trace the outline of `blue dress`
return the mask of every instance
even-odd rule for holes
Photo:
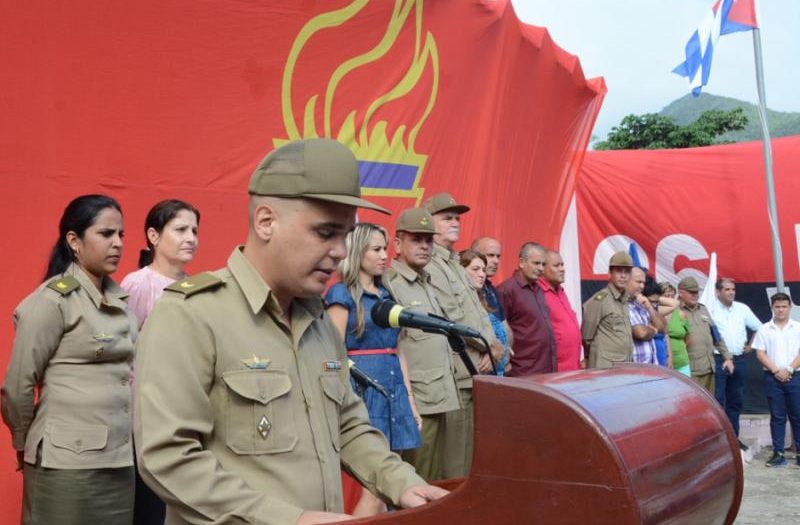
[[[508,361],[508,356],[509,352],[508,345],[508,337],[505,326],[502,319],[492,311],[488,314],[495,334],[498,340],[502,345],[504,349],[503,355],[498,362],[495,363],[496,373],[497,376],[504,376],[505,367]]]
[[[384,387],[390,396],[389,400],[372,387],[365,388],[350,378],[354,389],[362,398],[367,408],[371,423],[385,435],[390,442],[390,449],[397,451],[418,448],[421,443],[421,437],[413,416],[398,355],[394,354],[378,354],[374,355],[353,355],[349,358],[366,374]],[[361,301],[364,310],[365,330],[361,337],[355,337],[356,307],[350,292],[343,283],[337,283],[330,288],[325,298],[328,305],[338,304],[348,309],[348,316],[345,345],[348,350],[397,348],[399,329],[384,329],[374,324],[370,315],[371,307],[380,300],[392,298],[386,289],[378,284],[379,296],[364,291]]]

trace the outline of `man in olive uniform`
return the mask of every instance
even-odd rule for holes
[[[606,288],[596,293],[583,304],[583,319],[581,331],[585,354],[588,353],[588,364],[590,368],[609,368],[618,363],[631,362],[633,342],[628,303],[627,286],[633,264],[631,256],[625,251],[614,253],[609,262],[609,282]]]
[[[398,348],[407,361],[409,377],[412,389],[411,395],[422,418],[422,444],[420,448],[405,452],[403,457],[414,465],[418,474],[428,480],[441,479],[445,437],[445,413],[460,408],[451,353],[447,339],[441,335],[426,333],[416,329],[402,328],[398,342]],[[429,285],[430,278],[424,269],[430,261],[433,247],[433,236],[435,232],[431,215],[423,208],[409,208],[398,217],[394,242],[396,256],[384,277],[384,283],[397,302],[405,308],[440,315],[444,315]]]
[[[715,366],[714,349],[716,348],[723,360],[722,369],[732,374],[734,370],[734,363],[725,343],[719,335],[719,331],[715,327],[710,313],[706,306],[698,302],[699,286],[695,278],[691,277],[684,277],[678,284],[678,293],[681,309],[686,312],[691,336],[687,342],[687,350],[689,357],[692,379],[695,383],[709,391],[711,395],[715,395]]]
[[[350,387],[342,339],[325,312],[320,295],[346,252],[344,238],[354,223],[356,207],[382,209],[361,199],[356,159],[347,147],[326,138],[291,142],[270,153],[255,170],[249,184],[249,231],[245,245],[234,249],[226,268],[172,284],[152,312],[137,346],[135,438],[140,471],[147,484],[167,503],[167,523],[240,523],[282,525],[338,521],[350,517],[342,514],[341,463],[368,489],[401,507],[414,507],[441,496],[444,491],[428,485],[390,449],[384,437],[368,423],[366,408]]]
[[[448,319],[477,329],[490,345],[495,362],[502,356],[504,350],[497,340],[486,311],[481,304],[476,291],[472,288],[465,270],[460,264],[459,254],[453,249],[460,236],[460,216],[470,210],[468,206],[457,203],[451,195],[445,192],[436,194],[424,201],[423,206],[433,217],[435,230],[432,260],[426,269],[430,275],[430,281],[438,301]],[[453,355],[462,409],[447,414],[446,419],[447,424],[443,475],[448,478],[466,476],[470,469],[473,447],[472,379],[459,355]],[[467,351],[478,371],[484,373],[491,372],[491,361],[481,340],[466,338]]]

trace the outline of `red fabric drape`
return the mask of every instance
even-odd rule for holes
[[[2,1],[0,84],[0,186],[5,197],[0,213],[6,227],[0,301],[0,370],[5,371],[13,336],[10,315],[15,305],[40,282],[64,204],[79,194],[101,191],[117,198],[122,203],[128,235],[118,280],[134,268],[137,250],[144,245],[142,226],[146,212],[157,200],[172,197],[188,200],[202,211],[200,252],[190,272],[222,267],[233,245],[246,237],[246,184],[253,167],[279,141],[302,136],[333,136],[349,145],[375,179],[364,186],[374,200],[396,212],[437,191],[447,190],[474,209],[463,220],[464,242],[488,232],[503,239],[508,253],[502,271],[507,275],[515,265],[514,251],[525,240],[556,244],[586,143],[605,91],[602,80],[586,81],[576,58],[557,48],[544,29],[520,24],[507,0],[458,2],[388,1],[218,2],[190,0],[67,4],[48,0]],[[0,522],[17,522],[20,477],[14,474],[8,431],[0,431],[0,486],[7,508]],[[379,220],[391,227],[393,221],[365,211],[361,220]]]

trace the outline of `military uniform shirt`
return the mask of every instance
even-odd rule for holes
[[[446,317],[450,320],[477,329],[490,345],[497,340],[487,313],[481,304],[476,291],[471,287],[465,270],[460,264],[458,254],[450,251],[438,244],[434,244],[431,262],[426,266],[426,270],[430,275],[430,282],[441,307]],[[453,358],[456,369],[456,377],[459,388],[471,388],[472,382],[470,374],[458,354],[454,354]],[[471,338],[465,338],[468,353],[476,368],[481,354],[485,349],[481,341]]]
[[[458,409],[460,405],[454,376],[453,359],[447,339],[443,335],[427,333],[417,329],[402,328],[398,342],[398,347],[407,360],[409,376],[417,407],[421,415],[437,414]],[[442,311],[429,288],[429,276],[426,272],[419,273],[397,260],[393,260],[390,271],[384,275],[384,283],[397,302],[404,307],[413,310],[442,315]]]
[[[691,335],[687,346],[692,376],[699,376],[714,373],[715,363],[713,352],[715,347],[725,360],[732,359],[725,343],[721,338],[715,345],[711,332],[712,320],[711,315],[705,305],[698,303],[694,306],[682,305],[681,309],[687,313],[687,319]]]
[[[351,389],[341,337],[325,314],[321,298],[293,301],[290,328],[282,321],[280,307],[266,284],[237,247],[231,255],[226,269],[192,278],[169,287],[148,318],[137,349],[137,406],[135,428],[140,473],[167,505],[167,523],[233,523],[279,525],[294,524],[304,510],[343,512],[340,461],[366,486],[397,503],[402,493],[411,486],[424,484],[410,466],[389,450],[385,438],[369,424],[365,406]],[[191,294],[193,284],[206,288]],[[189,293],[175,293],[183,286]]]
[[[627,293],[609,284],[606,288],[593,295],[583,306],[583,320],[581,328],[582,339],[590,343],[589,368],[611,368],[615,363],[632,362],[632,330],[627,301]]]
[[[72,264],[63,275],[48,280],[22,301],[14,313],[16,331],[11,360],[2,390],[2,415],[12,434],[13,448],[24,451],[24,462],[36,465],[37,451],[41,444],[41,467],[57,469],[95,469],[133,466],[130,374],[138,323],[123,301],[128,295],[108,277],[103,280],[105,299],[79,266]],[[38,402],[34,403],[37,386],[40,390]]]

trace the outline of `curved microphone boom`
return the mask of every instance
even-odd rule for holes
[[[390,300],[383,300],[376,303],[370,311],[374,323],[383,328],[396,328],[400,327],[415,328],[427,332],[441,334],[455,334],[465,337],[480,338],[479,331],[468,326],[450,321],[446,319],[422,312],[415,311],[405,308]]]

